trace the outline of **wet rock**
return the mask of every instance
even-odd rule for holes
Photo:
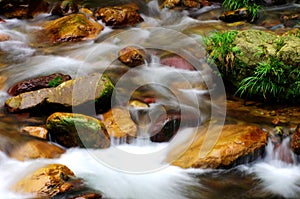
[[[99,8],[96,12],[95,16],[98,20],[100,19],[108,26],[118,27],[127,26],[134,26],[141,22],[143,22],[143,19],[138,12],[138,7],[132,4],[126,4],[128,5]]]
[[[292,136],[291,143],[291,148],[295,154],[300,155],[300,124],[298,124]]]
[[[179,5],[180,1],[181,0],[166,0],[161,3],[163,4],[160,4],[160,7],[170,8],[174,8],[175,6]]]
[[[18,160],[23,161],[31,159],[46,158],[50,159],[54,158],[58,158],[62,154],[66,151],[65,150],[57,146],[43,141],[37,140],[29,140],[25,142],[21,142],[19,145],[17,145],[10,151],[8,153],[10,157]]]
[[[89,19],[83,14],[70,14],[72,15],[65,16],[61,18],[46,23],[43,28],[44,28],[41,33],[42,40],[43,39],[48,39],[52,42],[54,43],[59,42],[78,41],[96,38],[101,31],[103,30],[103,26],[91,19]]]
[[[180,69],[191,70],[195,70],[195,67],[186,60],[180,56],[174,55],[175,56],[170,56],[162,57],[160,63],[163,65],[169,66]]]
[[[68,148],[72,147],[93,148],[108,148],[110,145],[110,138],[105,128],[103,123],[99,120],[95,118],[80,114],[70,113],[60,113],[58,112],[53,114],[48,117],[46,123],[46,127],[50,134],[51,140],[63,146]]]
[[[199,8],[200,6],[200,2],[197,0],[182,0],[182,4],[187,7],[192,8]]]
[[[20,1],[16,0],[3,0],[1,1],[0,2],[0,15],[3,15],[8,18],[21,18],[23,19],[32,18],[38,14],[48,12],[49,8],[49,4],[45,1],[41,0],[24,0]]]
[[[145,64],[146,54],[144,50],[137,47],[131,46],[129,46],[122,49],[118,52],[118,57],[119,61],[120,61],[124,64],[130,67],[135,67],[140,65]]]
[[[298,24],[300,19],[300,14],[293,14],[291,15],[284,15],[280,17],[281,20],[286,27],[292,27]]]
[[[170,141],[177,132],[179,128],[180,124],[180,118],[178,117],[172,117],[170,114],[170,116],[163,120],[158,120],[158,121],[155,125],[151,127],[151,130],[150,135],[152,135],[149,139],[153,142],[166,142]]]
[[[251,16],[250,18],[249,13],[247,9],[248,8],[240,8],[242,9],[238,9],[233,11],[227,11],[223,12],[219,18],[221,20],[225,22],[229,22],[230,23],[234,22],[247,20],[251,20]]]
[[[245,156],[251,161],[263,154],[259,153],[263,150],[267,143],[267,133],[256,126],[242,125],[227,125],[223,126],[215,126],[207,132],[207,128],[203,128],[199,129],[190,146],[181,154],[176,153],[176,149],[168,155],[168,161],[177,166],[184,168],[188,168],[192,167],[197,168],[212,168],[229,167],[239,163],[246,163],[242,161]]]
[[[124,108],[116,107],[114,108],[113,108],[109,111],[103,114],[104,122],[106,128],[110,136],[111,136],[115,138],[123,138],[127,139],[129,138],[136,137],[137,135],[137,127],[136,125],[131,118],[129,111]]]
[[[68,14],[77,13],[79,10],[78,5],[72,1],[63,1],[61,2],[56,4],[52,10],[51,9],[51,14],[54,15],[63,16]]]
[[[45,139],[47,139],[48,131],[46,128],[38,126],[26,126],[21,128],[21,132],[26,135],[28,135],[39,138],[47,140]]]
[[[13,186],[13,190],[18,192],[25,193],[37,194],[38,197],[52,197],[60,193],[63,193],[68,191],[72,188],[72,184],[70,182],[75,176],[73,172],[69,168],[64,165],[60,164],[50,164],[35,171],[31,174],[28,175],[19,181]]]
[[[128,103],[129,106],[135,108],[148,108],[149,106],[149,105],[141,101],[137,100],[130,100]]]
[[[101,74],[95,74],[97,73],[67,81],[54,88],[46,88],[35,91],[27,92],[10,98],[6,101],[5,105],[8,109],[9,112],[31,111],[35,109],[41,108],[42,105],[48,110],[53,112],[55,108],[64,110],[74,108],[91,105],[96,108],[97,111],[106,110],[110,105],[110,97],[114,88],[113,84],[108,77]],[[86,109],[81,109],[82,111]]]
[[[0,42],[6,41],[11,39],[9,35],[5,34],[0,34]]]
[[[15,96],[25,92],[33,91],[38,90],[44,88],[55,87],[64,82],[71,79],[71,76],[62,74],[60,73],[55,73],[53,74],[45,76],[42,76],[20,82],[12,86],[8,89],[8,93],[11,95]]]

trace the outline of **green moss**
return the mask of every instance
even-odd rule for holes
[[[48,87],[56,87],[62,83],[63,81],[62,77],[58,76],[56,77],[50,81],[49,80]]]

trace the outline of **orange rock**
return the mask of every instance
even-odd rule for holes
[[[36,194],[41,197],[51,197],[57,195],[58,193],[62,193],[66,192],[72,188],[72,184],[67,182],[70,178],[74,177],[74,173],[70,169],[64,165],[58,164],[50,164],[35,171],[19,181],[12,189],[19,192]]]
[[[174,165],[184,168],[188,168],[192,167],[197,168],[212,168],[227,167],[233,165],[240,158],[246,156],[251,156],[256,152],[262,149],[266,146],[267,142],[267,133],[258,127],[257,126],[241,125],[227,125],[223,126],[215,126],[209,131],[207,131],[207,128],[200,128],[197,133],[196,137],[192,143],[183,153],[176,157],[175,152],[169,154],[167,161],[172,163]]]
[[[120,61],[126,65],[130,67],[135,67],[141,65],[145,63],[146,55],[145,51],[137,47],[131,46],[129,46],[124,48],[119,51],[118,56],[119,61]]]
[[[137,135],[137,128],[136,124],[132,121],[130,114],[128,110],[124,108],[112,108],[111,110],[103,114],[104,120],[104,124],[110,136],[117,138],[125,138],[128,136],[132,137],[136,137]]]
[[[26,126],[21,129],[21,130],[23,134],[31,135],[31,136],[43,139],[47,139],[48,130],[46,128],[37,126]]]
[[[9,156],[18,160],[22,161],[30,159],[45,158],[57,158],[62,154],[66,151],[65,150],[55,145],[53,145],[49,143],[38,140],[30,140],[24,143],[23,143],[18,146],[14,147],[12,151],[9,152]]]

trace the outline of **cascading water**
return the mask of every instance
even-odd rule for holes
[[[160,10],[156,1],[152,1],[148,3],[149,11],[144,17],[144,28],[133,28],[127,32],[118,34],[114,30],[107,28],[98,38],[95,42],[82,42],[69,45],[37,49],[30,46],[28,32],[40,28],[33,23],[20,20],[9,20],[4,24],[0,24],[0,33],[5,33],[12,38],[8,41],[0,42],[0,49],[5,53],[4,65],[0,69],[0,75],[7,78],[6,83],[0,92],[0,102],[2,107],[8,96],[6,90],[16,82],[36,76],[58,72],[70,74],[73,78],[94,72],[105,72],[109,74],[114,74],[114,81],[122,85],[132,84],[133,88],[138,88],[143,83],[153,85],[152,89],[159,94],[156,102],[144,112],[149,119],[140,124],[140,138],[129,144],[125,143],[115,144],[112,148],[99,150],[70,149],[58,159],[41,159],[22,162],[13,160],[0,151],[0,198],[31,198],[31,195],[17,194],[10,190],[11,186],[22,177],[38,168],[50,163],[60,163],[66,165],[79,177],[84,179],[89,186],[102,192],[106,198],[140,198],[144,199],[157,198],[179,199],[184,198],[206,199],[225,198],[299,198],[300,190],[300,169],[292,155],[293,163],[283,162],[279,150],[291,155],[288,147],[289,139],[284,140],[279,149],[269,142],[265,158],[251,164],[245,164],[229,171],[220,170],[184,169],[170,165],[164,162],[167,152],[187,144],[195,131],[195,126],[200,125],[211,118],[213,106],[218,110],[219,106],[205,97],[213,88],[210,71],[196,54],[195,63],[191,52],[179,51],[183,56],[192,62],[193,66],[197,66],[197,71],[191,71],[168,67],[160,64],[158,56],[150,53],[151,60],[146,65],[130,71],[120,69],[115,62],[117,50],[129,44],[142,45],[149,53],[154,47],[177,54],[174,49],[186,49],[190,41],[172,32],[172,37],[164,34],[166,30],[146,28],[162,26],[178,31],[186,30],[196,24],[200,25],[214,23],[220,23],[216,20],[199,21],[189,17],[188,11],[178,12],[171,12],[167,10]],[[177,134],[170,143],[152,143],[147,136],[151,124],[156,118],[151,116],[151,111],[165,115],[166,107],[180,110],[182,115],[193,117],[198,117],[197,124],[187,128],[180,128]],[[187,81],[193,86],[205,82],[209,88],[205,90],[196,89],[192,87],[168,90],[169,83],[176,81]],[[201,14],[218,7],[214,5],[193,13],[189,16]],[[141,114],[135,108],[132,112],[133,118],[140,121]],[[126,98],[126,91],[120,90],[117,96]],[[200,36],[192,35],[193,41],[201,40]],[[200,48],[194,50],[201,54],[204,50]],[[44,16],[39,16],[38,20],[43,20]],[[167,47],[172,42],[172,48]]]

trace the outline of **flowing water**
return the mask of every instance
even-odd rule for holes
[[[211,69],[204,60],[205,52],[202,42],[202,37],[197,34],[231,27],[213,18],[203,19],[213,13],[218,13],[220,5],[216,4],[196,11],[177,11],[159,10],[156,0],[148,3],[148,14],[143,16],[145,22],[139,27],[123,30],[106,28],[95,41],[88,41],[48,46],[34,42],[34,32],[40,29],[39,22],[48,19],[49,15],[41,15],[33,20],[20,20],[12,19],[0,25],[0,34],[6,34],[10,36],[11,40],[0,42],[1,57],[0,76],[5,81],[0,87],[0,99],[1,107],[9,96],[6,91],[10,86],[22,80],[55,72],[70,74],[73,78],[95,72],[108,73],[116,85],[113,102],[114,105],[124,105],[131,97],[136,98],[155,95],[156,100],[154,105],[149,107],[147,114],[149,121],[144,121],[145,127],[139,129],[139,138],[131,144],[124,143],[115,145],[108,149],[100,150],[70,149],[58,159],[41,159],[22,162],[11,159],[1,152],[0,157],[0,198],[29,198],[33,196],[17,194],[10,190],[10,186],[27,174],[46,164],[53,163],[60,163],[66,165],[79,177],[85,179],[89,186],[102,192],[106,198],[163,198],[177,199],[184,198],[206,199],[237,198],[300,198],[300,167],[296,164],[297,160],[290,151],[288,147],[288,138],[278,147],[269,142],[266,151],[265,157],[251,164],[245,164],[229,170],[183,169],[163,163],[169,150],[179,150],[180,146],[188,146],[195,131],[196,126],[214,120],[224,123],[225,106],[225,95],[223,85],[218,78],[211,76]],[[153,121],[157,120],[157,115],[164,115],[168,110],[179,111],[182,116],[198,118],[196,123],[181,126],[177,135],[170,143],[152,143],[146,135]],[[122,66],[117,60],[117,51],[128,45],[134,45],[143,48],[147,51],[148,57],[146,64],[130,70]],[[180,55],[193,66],[195,70],[186,70],[161,65],[159,56],[163,54],[173,54]],[[277,17],[276,13],[300,7],[294,4],[289,6],[275,7],[265,11],[272,13]],[[18,127],[29,123],[8,122],[3,121],[0,125]],[[143,123],[139,110],[133,110],[133,116],[138,123]],[[265,28],[256,24],[251,26],[258,28]],[[290,161],[286,161],[284,157],[290,157]],[[204,84],[206,89],[198,87]]]

